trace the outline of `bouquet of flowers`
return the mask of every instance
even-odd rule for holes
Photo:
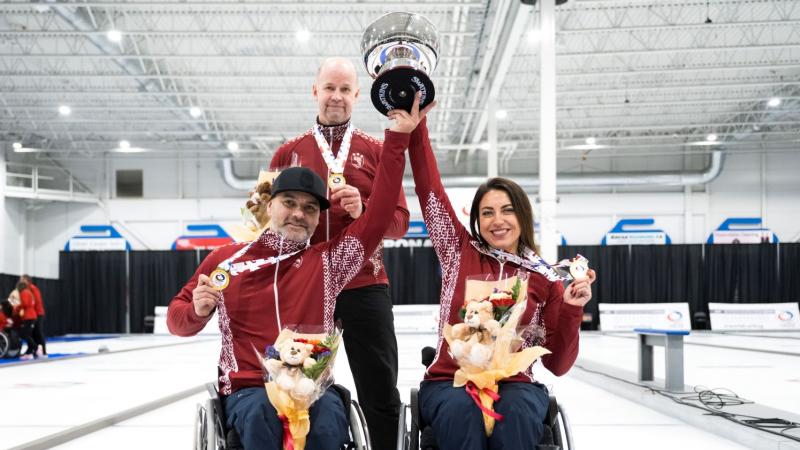
[[[460,367],[454,377],[454,387],[464,387],[483,413],[486,435],[491,436],[496,420],[503,420],[502,416],[493,410],[493,403],[499,399],[498,382],[525,370],[541,356],[551,352],[539,346],[522,349],[517,327],[526,307],[527,291],[527,274],[495,281],[490,280],[491,276],[469,277],[466,282],[465,301],[460,314],[465,323],[446,325],[443,329],[443,337],[447,341],[451,354]]]
[[[333,334],[318,333],[314,334],[299,333],[285,328],[279,335],[274,344],[267,346],[264,355],[259,354],[266,381],[265,386],[270,403],[274,406],[284,427],[283,450],[303,450],[306,438],[310,429],[309,408],[333,383],[333,365],[340,341],[341,332],[338,328]]]

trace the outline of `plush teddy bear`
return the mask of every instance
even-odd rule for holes
[[[470,300],[465,305],[464,323],[453,325],[451,334],[454,339],[451,345],[451,352],[456,359],[464,359],[474,366],[487,367],[491,359],[493,351],[493,343],[499,332],[500,328],[499,322],[494,319],[493,306],[491,302],[487,300],[480,301],[476,300]]]
[[[265,181],[258,184],[254,191],[251,191],[245,206],[252,214],[258,225],[258,229],[265,227],[270,221],[269,211],[267,206],[271,198],[271,184],[269,181]]]
[[[276,347],[280,355],[280,359],[270,359],[265,362],[269,373],[280,389],[299,399],[306,399],[312,395],[315,389],[315,382],[303,374],[302,369],[307,369],[313,366],[317,361],[311,356],[314,345],[288,339]]]

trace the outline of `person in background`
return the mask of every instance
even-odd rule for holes
[[[32,336],[37,343],[36,354],[36,358],[47,358],[46,341],[44,330],[44,326],[45,310],[40,290],[33,282],[30,276],[24,273],[19,280],[25,282],[33,295],[36,303],[35,308],[37,316],[35,323],[33,327]]]
[[[377,188],[373,186],[384,144],[355,127],[351,120],[352,110],[360,96],[356,69],[352,62],[344,58],[329,58],[320,65],[311,91],[319,109],[316,119],[309,131],[283,144],[275,153],[270,165],[273,171],[297,165],[311,169],[327,183],[327,196],[333,205],[320,216],[320,222],[310,244],[325,242],[333,238],[370,208]],[[338,296],[334,316],[342,321],[344,345],[360,402],[370,430],[372,447],[378,450],[395,449],[400,400],[397,388],[398,355],[388,277],[383,267],[382,243],[365,262],[361,270]],[[401,190],[390,218],[391,222],[383,238],[398,239],[405,235],[409,225],[409,215],[404,194]]]
[[[14,318],[21,320],[21,324],[19,330],[20,337],[26,341],[27,345],[26,352],[20,356],[20,360],[29,360],[34,358],[36,354],[37,342],[33,337],[33,328],[37,317],[35,306],[36,301],[33,294],[28,288],[27,284],[23,281],[19,281],[16,286],[20,301],[19,307],[16,313],[18,316]]]

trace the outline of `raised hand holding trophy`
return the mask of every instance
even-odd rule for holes
[[[439,52],[439,37],[437,29],[429,20],[418,14],[403,12],[394,12],[383,15],[368,26],[362,37],[361,48],[367,72],[375,79],[371,91],[372,104],[385,116],[392,109],[404,109],[410,113],[416,91],[421,93],[420,110],[433,101],[435,96],[435,89],[430,77],[437,65]]]

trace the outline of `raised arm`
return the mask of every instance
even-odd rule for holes
[[[401,188],[392,219],[384,237],[390,239],[399,239],[404,237],[408,231],[410,215],[407,206],[405,195]]]
[[[426,120],[423,120],[412,134],[409,146],[409,157],[413,173],[415,188],[426,225],[428,229],[433,246],[443,268],[448,265],[458,253],[460,248],[469,241],[470,236],[467,230],[458,219],[457,213],[453,208],[445,191],[429,139]]]
[[[383,238],[394,218],[398,197],[400,193],[405,163],[404,152],[408,145],[410,134],[386,130],[383,152],[379,162],[377,174],[373,183],[373,193],[365,213],[345,228],[343,232],[324,244],[323,250],[326,297],[333,293],[337,295],[352,278],[358,273],[367,257],[372,255]]]
[[[176,296],[172,300],[169,305],[167,315],[167,326],[170,333],[179,336],[192,336],[200,332],[211,318],[219,296],[210,286],[208,276],[225,257],[221,254],[221,249],[226,248],[229,254],[247,244],[245,243],[237,243],[214,251],[204,259],[191,278]]]
[[[332,301],[331,295],[336,296],[350,280],[357,274],[367,257],[372,254],[383,239],[396,213],[398,199],[402,190],[402,180],[405,164],[404,151],[408,146],[412,131],[420,125],[432,105],[420,112],[419,108],[419,95],[416,96],[411,112],[391,110],[388,117],[395,122],[386,133],[370,200],[370,204],[365,213],[346,228],[344,232],[326,244],[324,259],[326,302]]]

